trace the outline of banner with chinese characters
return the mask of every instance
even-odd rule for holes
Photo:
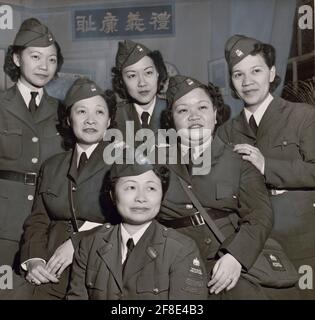
[[[120,38],[140,36],[165,36],[174,34],[174,9],[172,4],[166,5],[133,7],[85,9],[73,9],[74,39],[109,38]]]

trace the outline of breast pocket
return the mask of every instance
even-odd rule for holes
[[[17,159],[21,156],[22,152],[22,129],[20,128],[15,128],[17,129],[3,130],[0,129],[0,151],[1,157],[12,160]]]
[[[300,153],[300,143],[297,136],[292,135],[285,135],[278,137],[272,144],[273,150],[279,153],[280,159],[286,160],[290,159],[294,159],[301,156]]]
[[[169,287],[169,274],[154,274],[156,275],[148,274],[144,274],[140,276],[139,276],[137,280],[137,293],[140,294],[146,295],[152,299],[154,299],[154,296],[158,297],[162,299],[166,299],[168,295]]]

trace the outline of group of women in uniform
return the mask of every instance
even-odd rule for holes
[[[280,242],[296,269],[303,265],[315,266],[315,107],[310,105],[293,103],[271,96],[279,81],[275,68],[275,51],[272,46],[242,35],[233,36],[226,42],[225,55],[230,74],[230,85],[236,97],[243,100],[244,108],[240,115],[226,122],[226,106],[217,88],[211,84],[206,85],[189,76],[179,75],[170,78],[164,100],[158,97],[168,77],[161,53],[129,40],[119,43],[115,66],[112,70],[114,91],[101,89],[91,80],[81,77],[73,83],[62,103],[46,94],[44,87],[60,70],[63,60],[59,46],[50,30],[35,18],[24,21],[7,53],[4,70],[17,84],[0,94],[0,263],[10,265],[16,269],[14,296],[23,299],[290,299],[315,298],[314,290],[300,290],[297,284],[279,288],[266,287],[257,279],[247,276],[249,271],[261,253],[270,234]],[[136,159],[135,164],[106,162],[104,151],[110,142],[103,141],[107,130],[113,127],[121,130],[124,141],[140,128],[151,129],[155,134],[159,128],[176,130],[179,138],[177,143],[164,145],[168,153],[174,148],[179,160],[174,164],[151,164],[145,157]],[[210,230],[191,193],[224,236],[221,240]],[[134,124],[134,131],[129,131],[128,120]],[[117,94],[123,101],[116,103]],[[155,144],[153,152],[160,151]],[[186,164],[179,159],[188,159]]]

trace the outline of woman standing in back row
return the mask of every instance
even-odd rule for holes
[[[244,109],[238,116],[219,129],[219,135],[228,142],[235,145],[234,151],[243,155],[243,159],[253,164],[264,177],[269,193],[275,217],[273,236],[279,240],[291,260],[297,269],[304,265],[311,266],[314,273],[315,267],[315,107],[307,104],[293,103],[272,95],[280,80],[276,74],[275,63],[276,52],[273,46],[263,43],[258,40],[241,35],[234,35],[227,42],[225,48],[225,54],[230,74],[230,85],[236,96],[244,102]],[[315,289],[307,289],[300,292],[303,298],[315,299]]]
[[[9,265],[17,269],[19,244],[24,220],[31,212],[39,170],[42,163],[49,157],[62,151],[62,141],[56,127],[58,120],[57,113],[58,101],[47,94],[44,88],[56,75],[62,66],[63,60],[59,46],[55,38],[48,28],[36,19],[30,18],[23,22],[12,45],[8,48],[3,71],[17,84],[0,94],[0,265]]]

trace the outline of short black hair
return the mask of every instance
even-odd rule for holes
[[[272,45],[264,43],[256,43],[254,47],[254,50],[249,54],[254,56],[259,54],[264,60],[266,64],[269,68],[270,70],[274,65],[275,67],[276,57],[276,51],[274,47]],[[271,93],[274,92],[281,82],[281,80],[280,76],[276,75],[275,76],[274,80],[270,83],[270,87],[269,90]],[[230,79],[229,84],[232,91],[231,93],[234,98],[236,99],[240,99],[233,84],[231,74],[232,76],[232,70],[230,70]]]
[[[229,119],[231,114],[231,110],[229,106],[225,104],[221,93],[218,87],[213,84],[209,82],[208,85],[203,85],[199,87],[204,90],[211,100],[214,108],[217,112],[216,117],[217,122],[214,131],[221,125]],[[167,104],[168,105],[166,109],[162,111],[161,118],[161,128],[167,130],[172,128],[176,129],[173,119],[172,110],[172,106],[169,100]]]
[[[5,58],[5,62],[3,68],[4,72],[8,75],[13,82],[17,82],[21,75],[20,68],[14,63],[13,54],[21,55],[22,53],[27,47],[23,46],[16,46],[12,45],[8,47]],[[60,46],[57,42],[53,42],[56,48],[57,54],[57,68],[55,73],[55,77],[59,71],[60,71],[64,61],[63,55],[62,55]]]
[[[58,110],[58,116],[59,122],[57,126],[57,130],[61,135],[63,139],[63,147],[67,150],[73,149],[77,140],[71,127],[68,123],[70,116],[72,106],[68,108],[61,104],[60,103]],[[110,128],[116,127],[115,119],[116,109],[116,96],[112,90],[106,90],[101,96],[103,97],[107,105],[110,119],[111,119]]]
[[[147,56],[151,58],[159,75],[158,80],[158,94],[162,90],[167,79],[167,70],[161,53],[157,50],[150,52]],[[128,100],[133,103],[133,98],[129,95],[127,89],[123,80],[122,71],[123,70],[116,67],[112,67],[112,85],[114,90],[120,97],[120,98]]]

